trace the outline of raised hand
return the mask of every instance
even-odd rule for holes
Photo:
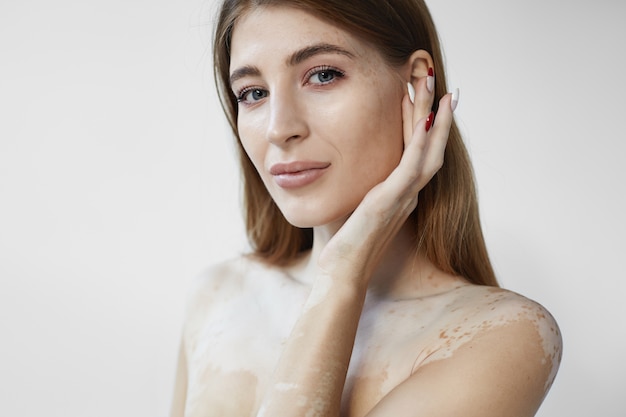
[[[409,93],[405,95],[402,104],[404,152],[399,164],[386,180],[374,187],[365,197],[361,203],[346,222],[328,243],[319,257],[319,265],[323,273],[335,275],[338,271],[342,276],[354,276],[366,282],[357,283],[367,286],[367,282],[380,257],[418,203],[419,192],[442,166],[445,149],[453,117],[452,113],[458,99],[458,93],[445,95],[440,101],[437,116],[431,111],[434,99],[433,87],[434,79],[432,73],[427,77],[423,77],[408,87]],[[410,95],[415,95],[412,101]]]

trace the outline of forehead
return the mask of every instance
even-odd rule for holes
[[[371,57],[379,55],[376,50],[348,32],[308,12],[291,7],[281,6],[264,6],[247,12],[239,17],[233,29],[231,44],[231,68],[245,64],[258,58],[268,59],[268,53],[274,58],[279,58],[307,45],[322,43],[337,45],[349,51],[357,57]]]

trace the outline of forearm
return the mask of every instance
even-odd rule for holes
[[[428,98],[422,101],[427,106],[415,105],[406,96],[403,102],[404,153],[399,164],[385,181],[372,188],[338,231],[324,245],[318,238],[325,238],[319,228],[312,256],[322,274],[317,277],[308,300],[286,344],[268,390],[265,394],[258,417],[339,417],[342,394],[359,321],[369,281],[383,255],[416,206],[418,193],[440,168],[452,119],[451,97],[446,95],[447,105],[439,106],[437,124],[431,129],[430,121],[423,114],[427,107],[429,113],[433,97],[429,92]],[[317,253],[315,247],[323,248]]]
[[[258,415],[259,417],[300,416],[322,417],[339,416],[343,388],[365,296],[366,289],[350,285],[329,277],[324,277],[316,281],[301,315],[295,325],[283,351]]]

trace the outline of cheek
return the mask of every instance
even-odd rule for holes
[[[352,138],[345,143],[353,159],[352,164],[354,169],[358,170],[364,180],[377,183],[385,179],[388,175],[398,164],[402,155],[403,149],[401,105],[401,97],[396,98],[395,93],[382,96],[375,96],[370,100],[362,100],[354,105],[350,111],[345,111],[341,125],[344,132],[344,138]]]
[[[244,121],[238,122],[238,129],[240,141],[246,153],[258,171],[262,171],[266,149],[265,142],[259,137],[260,127],[246,120]]]

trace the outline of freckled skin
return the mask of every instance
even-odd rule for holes
[[[411,375],[430,372],[445,373],[445,363],[456,357],[462,357],[485,343],[494,344],[501,338],[527,333],[522,347],[528,361],[534,361],[540,366],[543,391],[534,395],[545,395],[553,380],[561,357],[559,329],[549,313],[539,305],[519,295],[502,289],[470,285],[458,278],[434,277],[438,283],[426,297],[392,300],[373,294],[368,295],[360,322],[342,399],[342,417],[364,416],[381,400]],[[248,258],[239,258],[213,268],[198,279],[191,295],[183,337],[183,346],[188,370],[187,405],[185,413],[173,414],[188,417],[230,417],[253,416],[257,414],[261,397],[268,384],[284,343],[307,296],[307,287],[278,268],[268,267]],[[484,372],[498,372],[497,365],[487,364]]]

